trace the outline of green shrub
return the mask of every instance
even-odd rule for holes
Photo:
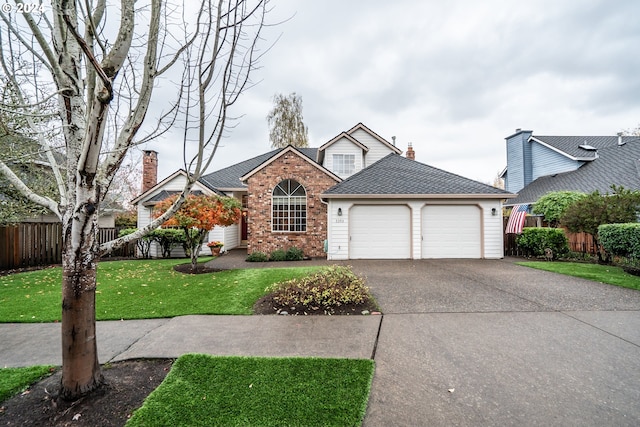
[[[171,255],[171,250],[176,246],[185,244],[185,235],[183,230],[171,228],[160,228],[162,229],[157,229],[150,233],[149,236],[153,240],[158,243],[161,248],[163,258],[169,258]]]
[[[640,259],[640,223],[622,223],[620,224],[606,224],[598,226],[598,235],[600,242],[605,250],[612,255],[625,257],[633,259]]]
[[[253,252],[247,256],[246,261],[249,262],[266,262],[270,259],[266,253],[258,251]]]
[[[303,307],[312,310],[322,309],[330,312],[337,306],[352,304],[363,304],[371,299],[368,287],[365,286],[363,278],[356,275],[347,267],[334,265],[312,275],[274,284],[266,290],[272,294],[273,301],[283,307]]]
[[[568,241],[562,229],[552,228],[541,228],[525,227],[521,235],[517,239],[517,245],[529,256],[541,256],[545,255],[545,249],[550,248],[553,252],[554,259],[562,257],[569,253]]]
[[[292,247],[287,250],[286,255],[286,260],[289,261],[300,261],[304,259],[304,253],[301,249],[294,247]]]
[[[139,251],[140,255],[144,258],[150,258],[150,247],[153,240],[151,236],[148,234],[136,240],[136,245]],[[128,229],[123,229],[119,231],[119,238],[133,233],[137,231],[137,228],[126,228]]]
[[[284,250],[280,249],[273,251],[269,256],[269,260],[272,261],[285,261],[287,258],[287,254]]]

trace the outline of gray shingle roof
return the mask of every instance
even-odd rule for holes
[[[546,136],[532,135],[532,137],[549,145],[575,158],[585,158],[592,159],[597,157],[595,151],[580,148],[580,145],[589,145],[599,150],[607,147],[618,146],[618,136]],[[623,142],[628,142],[638,138],[633,136],[623,136]]]
[[[633,190],[640,190],[640,139],[636,137],[624,137],[625,145],[617,146],[617,136],[615,144],[599,149],[598,156],[594,161],[585,163],[577,170],[538,178],[520,191],[518,197],[509,201],[508,204],[533,203],[546,193],[553,191],[578,191],[588,193],[598,190],[603,193],[610,192],[612,184],[620,185]]]
[[[396,154],[390,154],[379,161],[346,179],[325,192],[325,195],[437,195],[459,194],[480,195],[502,195],[507,196],[513,194],[503,190],[412,160]]]
[[[283,150],[282,148],[273,150],[258,156],[203,176],[199,181],[211,189],[243,188],[247,186],[240,181],[240,177],[245,175]],[[300,152],[311,159],[316,162],[317,148],[295,148]]]

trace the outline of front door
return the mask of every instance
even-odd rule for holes
[[[248,209],[247,211],[246,209],[242,211],[241,220],[241,239],[243,244],[247,244],[246,243],[248,239]]]

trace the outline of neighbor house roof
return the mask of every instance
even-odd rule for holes
[[[572,158],[590,160],[597,158],[597,151],[604,148],[618,145],[619,141],[619,136],[545,136],[531,135],[531,139],[548,146]],[[619,142],[625,143],[637,139],[637,136],[622,136]],[[591,147],[592,149],[586,148]]]
[[[598,156],[594,161],[586,163],[576,170],[541,177],[532,182],[520,191],[517,198],[512,200],[507,204],[534,203],[542,196],[549,192],[556,191],[576,191],[588,193],[598,190],[602,193],[611,192],[611,184],[620,185],[631,190],[640,190],[640,139],[636,137],[623,137],[623,145],[617,145],[617,137],[599,137],[604,138],[612,138],[616,142],[597,150]]]
[[[406,158],[397,154],[390,154],[379,161],[355,174],[323,193],[322,198],[343,198],[348,197],[365,198],[375,196],[400,197],[404,198],[411,197],[440,196],[447,198],[463,197],[468,198],[472,196],[482,198],[513,198],[515,194],[430,166]]]

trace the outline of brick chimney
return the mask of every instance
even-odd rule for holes
[[[412,144],[410,141],[408,144],[408,148],[406,152],[406,158],[411,160],[415,160],[415,152],[413,149]]]
[[[145,150],[143,153],[143,159],[142,182],[142,194],[157,184],[157,166],[158,162],[157,157],[158,152],[151,150]]]

